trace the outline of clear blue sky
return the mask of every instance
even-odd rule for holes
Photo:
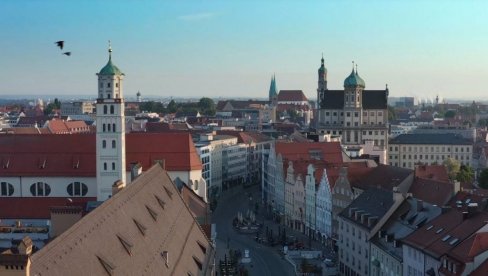
[[[199,1],[43,1],[1,0],[0,5],[0,95],[31,94],[96,95],[96,73],[107,63],[107,40],[112,39],[113,61],[126,75],[124,92],[126,97],[133,97],[138,90],[144,95],[183,97],[267,97],[271,74],[275,73],[278,89],[302,89],[309,98],[316,98],[317,71],[323,51],[328,71],[329,89],[341,89],[344,78],[350,73],[352,60],[357,62],[367,89],[383,89],[388,82],[392,96],[448,97],[485,98],[488,75],[488,1]],[[63,56],[53,43],[58,40],[66,40],[65,50],[73,52],[71,57]]]

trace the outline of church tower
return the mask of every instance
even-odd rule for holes
[[[96,107],[96,136],[97,196],[97,200],[103,201],[109,198],[112,193],[112,186],[116,181],[121,180],[125,186],[126,181],[125,132],[125,122],[123,92],[123,81],[124,75],[112,62],[111,56],[112,50],[109,41],[109,58],[108,62],[97,75],[98,77],[98,95]]]
[[[327,90],[327,69],[325,68],[323,55],[321,61],[321,66],[318,70],[318,79],[317,98],[317,109],[320,109],[320,105],[323,100],[324,95],[326,90]]]
[[[276,105],[277,101],[277,92],[275,76],[274,74],[271,80],[269,92],[269,100],[270,104],[275,105]]]

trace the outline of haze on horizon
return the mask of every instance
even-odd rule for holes
[[[302,89],[311,100],[316,100],[317,72],[323,52],[328,73],[328,89],[341,89],[344,80],[351,71],[351,61],[355,61],[368,89],[383,89],[388,82],[391,96],[414,96],[433,99],[436,95],[447,98],[486,99],[483,81],[488,75],[488,17],[484,16],[488,8],[488,1],[227,1],[46,1],[6,0],[0,2],[0,24],[3,28],[0,43],[0,95],[60,94],[74,97],[95,95],[97,90],[96,74],[108,61],[107,40],[112,40],[113,61],[126,75],[124,93],[127,98],[139,91],[145,96],[176,97],[267,97],[271,75],[276,74],[278,89]],[[58,40],[66,40],[65,50],[73,52],[71,57],[64,56],[54,43]]]

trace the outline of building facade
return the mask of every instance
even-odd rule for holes
[[[328,90],[327,85],[327,71],[322,57],[321,66],[318,71],[318,82],[317,97],[318,108],[317,112],[318,116],[316,129],[318,133],[324,133],[336,136],[341,136],[342,144],[348,149],[356,150],[363,147],[367,141],[372,141],[374,146],[371,152],[363,152],[369,154],[379,159],[380,163],[386,164],[387,160],[386,154],[388,142],[388,96],[389,92],[387,87],[383,90],[365,90],[365,82],[358,74],[357,68],[352,70],[351,74],[344,80],[344,90]]]

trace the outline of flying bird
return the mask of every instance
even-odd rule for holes
[[[64,41],[58,41],[54,43],[59,47],[61,48],[59,49],[63,49],[64,45]]]
[[[64,52],[63,54],[67,56],[70,56],[71,54],[71,52]]]

